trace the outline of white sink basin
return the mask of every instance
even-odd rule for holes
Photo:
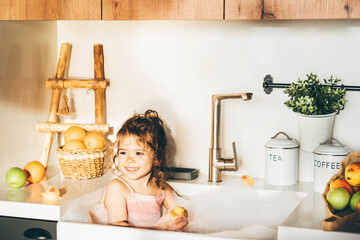
[[[79,223],[77,218],[69,219],[67,211],[82,204],[88,204],[90,199],[99,198],[102,194],[103,189],[86,195],[72,201],[70,205],[64,208],[65,214],[62,215],[62,220],[58,224],[58,240],[81,239],[110,239],[121,236],[121,239],[194,239],[240,239],[249,237],[273,239],[277,237],[277,226],[281,224],[291,213],[306,196],[308,194],[301,192],[268,190],[264,189],[256,189],[243,184],[239,178],[234,178],[235,180],[217,185],[212,185],[200,179],[190,182],[181,182],[173,181],[169,183],[178,194],[186,198],[188,200],[180,199],[178,204],[187,208],[189,212],[190,222],[184,232],[173,232],[120,227],[99,225],[84,222]]]

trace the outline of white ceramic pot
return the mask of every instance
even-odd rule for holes
[[[286,133],[280,132],[273,137],[265,144],[265,180],[266,184],[280,186],[287,186],[296,184],[298,180],[298,149],[299,145],[297,141],[292,139]],[[280,134],[283,134],[287,139],[280,139],[276,137]]]
[[[319,145],[314,151],[314,191],[319,193],[323,193],[326,185],[332,176],[338,173],[341,161],[342,161],[350,154],[349,150],[336,139],[334,138],[330,138],[324,142]]]
[[[313,152],[316,147],[321,143],[332,137],[335,113],[324,115],[307,115],[299,114],[297,115],[299,135],[299,140],[301,149],[309,152]]]

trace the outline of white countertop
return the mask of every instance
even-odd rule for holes
[[[76,180],[64,178],[62,176],[58,170],[47,171],[47,176],[39,183],[34,184],[26,183],[24,187],[17,189],[13,189],[7,186],[5,181],[0,181],[0,215],[5,216],[26,218],[57,221],[60,221],[61,211],[62,207],[72,200],[94,191],[105,186],[109,180],[111,176],[108,172],[103,176],[99,178],[86,180]],[[58,200],[45,200],[40,194],[49,186],[54,186],[55,188],[60,190],[61,196]]]
[[[62,178],[61,174],[57,173],[52,177],[41,182],[41,184],[28,184],[24,187],[20,189],[12,189],[8,187],[4,181],[0,181],[0,215],[6,216],[48,220],[60,221],[61,213],[61,209],[73,200],[104,187],[112,177],[111,172],[107,171],[102,177],[88,180],[75,180]],[[278,239],[294,239],[299,235],[299,239],[305,239],[304,236],[328,239],[336,239],[340,237],[346,237],[346,239],[358,239],[360,236],[357,234],[342,232],[323,232],[321,221],[325,216],[324,204],[320,194],[313,192],[313,184],[308,182],[300,182],[294,186],[284,187],[277,187],[265,185],[264,179],[255,179],[254,187],[257,189],[276,190],[292,191],[304,193],[304,199],[289,216],[278,228]],[[174,186],[179,183],[186,183],[190,192],[193,185],[194,191],[198,191],[200,184],[204,190],[223,184],[209,184],[205,175],[200,175],[200,177],[191,181],[179,181],[173,180],[168,182]],[[61,199],[54,201],[46,201],[41,197],[41,193],[49,184],[60,190],[63,194]],[[231,181],[238,181],[239,177],[229,176],[224,176],[224,182],[231,185]]]
[[[31,184],[27,182],[24,187],[17,189],[13,189],[7,186],[6,181],[0,181],[0,215],[14,217],[37,219],[49,220],[58,221],[60,218],[60,204],[61,200],[46,201],[42,198],[41,193],[44,192],[47,186],[51,185],[58,189],[59,189],[61,180],[58,174],[57,176],[50,178],[45,177],[41,182],[42,183]]]

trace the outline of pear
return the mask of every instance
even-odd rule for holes
[[[350,164],[346,167],[345,174],[345,178],[348,183],[352,186],[359,187],[360,185],[360,162],[355,162]]]

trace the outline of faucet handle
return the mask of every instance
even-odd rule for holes
[[[233,152],[234,156],[231,158],[220,158],[217,162],[215,166],[218,169],[224,171],[237,171],[238,169],[237,158],[236,149],[235,140],[232,144]]]
[[[236,149],[236,145],[234,140],[232,143],[233,152],[234,156],[233,160],[234,158],[234,166],[236,172],[238,169],[238,163]]]
[[[233,151],[234,157],[230,158],[224,158],[220,157],[214,164],[213,166],[218,170],[221,171],[237,171],[238,169],[237,157],[236,150],[235,140],[232,144]]]

